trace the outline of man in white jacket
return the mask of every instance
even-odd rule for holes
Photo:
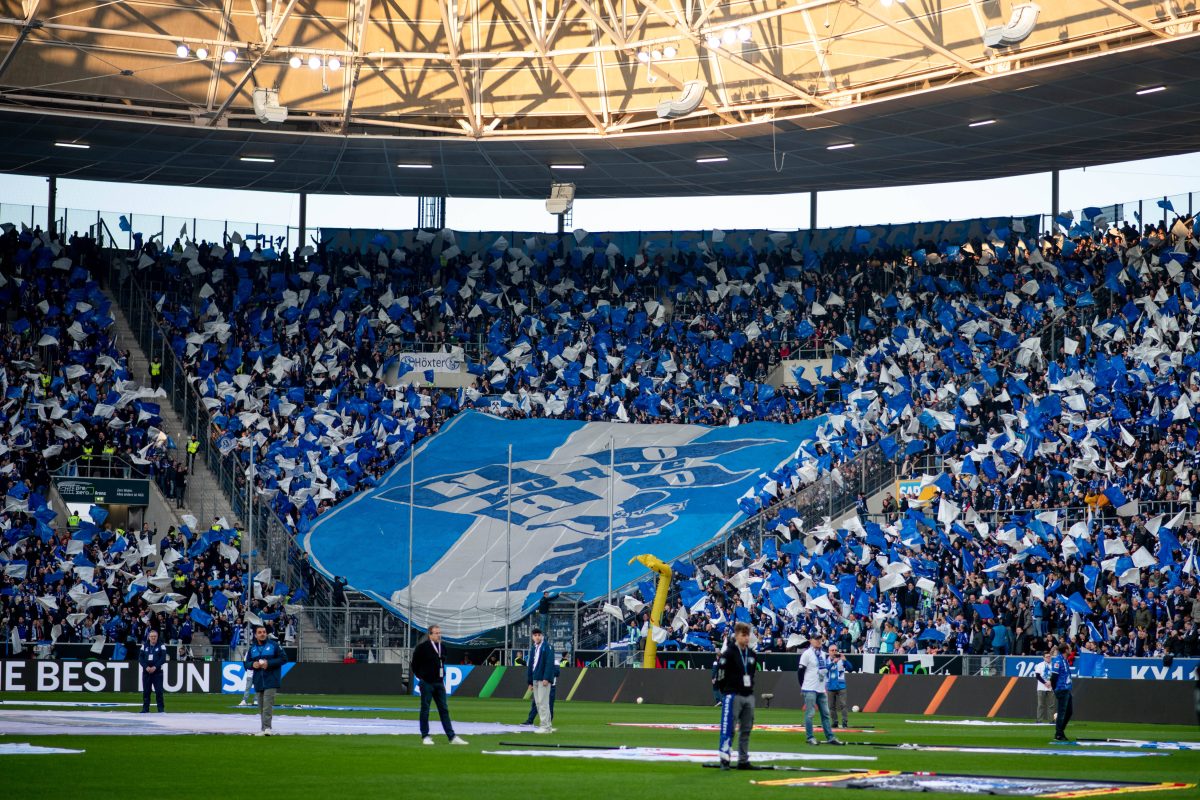
[[[814,630],[810,635],[810,644],[800,657],[798,675],[804,700],[806,737],[808,745],[818,745],[813,732],[813,719],[815,711],[819,709],[824,733],[828,744],[839,745],[844,744],[833,733],[826,692],[829,667],[828,658],[822,650],[823,636],[820,632]]]
[[[1043,655],[1043,660],[1034,667],[1033,674],[1037,681],[1037,710],[1036,723],[1053,723],[1056,703],[1056,699],[1051,681],[1051,654],[1048,649]]]

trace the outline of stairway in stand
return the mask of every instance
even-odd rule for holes
[[[205,530],[210,526],[214,517],[224,517],[232,526],[240,526],[241,520],[235,518],[227,497],[203,460],[198,458],[193,472],[189,477],[184,500],[184,508],[176,514],[189,513],[197,518],[199,529]],[[150,385],[149,362],[115,298],[107,288],[104,292],[112,302],[111,312],[115,321],[114,328],[118,348],[129,353],[129,365],[132,379],[143,385]],[[171,438],[177,448],[169,455],[179,462],[186,463],[186,446],[188,435],[181,419],[167,400],[160,402],[162,420],[161,427]]]

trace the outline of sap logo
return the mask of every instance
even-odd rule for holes
[[[459,685],[461,685],[467,675],[473,669],[473,665],[464,665],[462,666],[447,666],[444,681],[444,685],[447,695],[453,695]],[[412,695],[419,695],[419,687],[417,681],[413,681]]]
[[[1130,675],[1131,679],[1140,680],[1188,680],[1190,676],[1190,670],[1185,674],[1183,667],[1149,666],[1140,667],[1132,666]]]
[[[221,677],[221,692],[228,694],[243,694],[246,689],[247,679],[246,670],[242,662],[223,662]],[[282,666],[282,676],[286,676],[296,665],[295,663],[287,663]]]

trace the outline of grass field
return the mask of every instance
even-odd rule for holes
[[[903,798],[905,794],[806,787],[763,787],[749,781],[807,776],[796,772],[723,772],[687,764],[633,763],[485,755],[502,740],[544,744],[663,746],[716,749],[716,733],[613,727],[610,722],[716,723],[717,708],[559,702],[555,735],[472,736],[468,747],[448,747],[434,718],[437,747],[422,746],[417,736],[283,736],[267,738],[240,736],[3,736],[0,740],[87,750],[84,755],[3,756],[0,762],[0,789],[5,797],[34,798],[272,798],[340,800],[387,796],[485,800],[662,796],[672,798],[764,797]],[[837,766],[954,773],[1123,780],[1200,782],[1200,752],[1171,751],[1166,757],[1116,758],[912,752],[859,744],[844,748],[816,748],[816,752],[877,756],[878,762],[848,762]],[[860,742],[1049,747],[1051,728],[906,725],[902,715],[862,714],[851,716],[851,725],[875,726],[878,734],[845,734],[846,741]],[[283,711],[278,714],[414,718],[418,700],[393,696],[279,696],[279,703],[384,706],[412,711],[382,712]],[[1193,727],[1072,723],[1068,733],[1074,737],[1200,740],[1200,731]],[[529,703],[511,700],[450,698],[455,720],[516,723],[523,720]],[[168,697],[168,712],[199,711],[237,713],[230,695],[177,695]],[[5,709],[20,709],[19,701],[139,702],[135,695],[5,694]],[[751,751],[809,751],[802,733],[754,732]],[[802,724],[802,714],[794,709],[758,709],[757,723]],[[1200,789],[1145,794],[1165,800],[1200,797]]]

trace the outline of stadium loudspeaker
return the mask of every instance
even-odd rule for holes
[[[685,83],[682,94],[677,100],[663,101],[657,105],[657,116],[661,119],[673,120],[683,117],[693,112],[701,104],[707,85],[704,81],[693,80]]]
[[[1014,46],[1022,42],[1030,36],[1036,26],[1037,20],[1040,13],[1040,7],[1035,3],[1030,2],[1014,6],[1008,22],[1003,26],[988,28],[984,34],[984,44],[989,47],[997,48]]]
[[[264,124],[273,123],[278,124],[286,121],[288,114],[288,109],[280,105],[278,99],[278,91],[274,89],[256,88],[253,93],[253,107],[258,120]]]

